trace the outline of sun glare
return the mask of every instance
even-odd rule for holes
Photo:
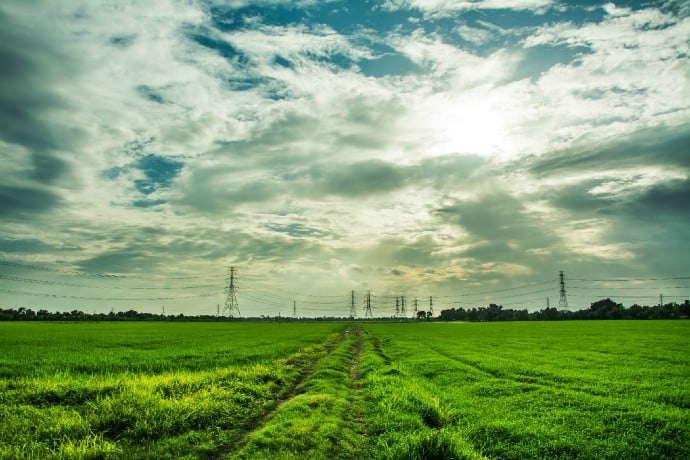
[[[437,98],[432,103],[430,111],[432,115],[427,122],[427,126],[434,140],[432,152],[437,155],[443,155],[457,153],[462,153],[503,158],[511,157],[517,152],[508,135],[508,126],[510,121],[507,112],[497,109],[500,105],[491,97],[484,93],[483,95],[473,94],[465,95],[452,99],[447,97]]]

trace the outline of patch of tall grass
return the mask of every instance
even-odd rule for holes
[[[37,340],[37,347],[46,353],[40,363],[28,337],[24,337],[15,348],[7,346],[3,364],[14,364],[25,358],[27,367],[9,377],[5,375],[0,382],[0,458],[178,458],[187,452],[194,456],[202,456],[231,439],[299,377],[300,370],[294,363],[314,358],[325,353],[325,345],[334,339],[342,326],[320,325],[292,329],[262,328],[260,324],[229,325],[219,329],[218,325],[178,324],[166,329],[170,336],[153,347],[141,323],[107,325],[61,324],[71,335],[61,328],[53,339],[55,346],[52,352],[44,345],[52,341],[49,335]],[[237,348],[237,359],[227,355],[217,359],[217,351]],[[266,344],[266,332],[275,334],[276,345],[272,348]],[[88,335],[113,325],[108,336]],[[152,336],[161,337],[157,324],[148,324]],[[36,326],[27,322],[27,332],[52,325]],[[52,358],[65,366],[57,370]],[[221,331],[226,332],[220,342],[217,334]],[[21,324],[12,324],[16,331],[21,330]],[[144,351],[136,350],[143,343]],[[86,372],[85,363],[92,366]],[[108,353],[98,355],[105,348]]]

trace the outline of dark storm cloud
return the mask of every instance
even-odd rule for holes
[[[671,180],[645,188],[641,187],[621,194],[598,195],[592,194],[591,189],[600,181],[587,181],[553,192],[551,204],[566,212],[569,220],[601,219],[597,224],[603,241],[621,243],[626,245],[631,256],[627,267],[617,268],[618,271],[638,269],[642,267],[651,268],[666,273],[681,273],[684,269],[684,257],[680,255],[687,253],[690,248],[687,237],[690,233],[690,180]]]
[[[7,186],[0,186],[0,216],[10,219],[32,217],[53,209],[59,206],[61,200],[58,195],[50,191],[38,188]]]
[[[105,273],[136,273],[139,271],[144,274],[152,272],[161,267],[162,261],[146,253],[139,252],[134,249],[111,250],[82,261],[77,264],[79,270],[88,272]]]
[[[228,261],[245,265],[256,263],[290,263],[304,259],[321,260],[328,251],[317,239],[305,237],[318,235],[319,230],[305,226],[276,224],[262,232],[228,231],[211,228],[196,228],[192,230],[184,230],[172,228],[137,226],[121,226],[105,230],[100,227],[93,227],[92,231],[98,231],[98,246],[111,249],[91,251],[91,255],[74,263],[76,270],[99,273],[130,273],[151,274],[161,270],[165,272],[175,271],[175,267],[182,266],[186,268],[202,266],[206,269],[210,266],[224,267]]]
[[[193,261],[210,260],[214,261],[220,258],[225,254],[217,240],[218,234],[201,231],[195,232],[176,231],[158,227],[144,227],[122,226],[105,231],[101,229],[98,236],[99,246],[113,248],[98,252],[75,263],[77,270],[100,273],[149,273],[161,269],[168,271],[178,264],[180,260]]]
[[[600,246],[603,253],[592,252],[589,256],[564,254],[564,260],[580,260],[579,265],[572,263],[571,267],[582,272],[592,271],[593,259],[599,259],[596,264],[597,270],[624,273],[650,270],[662,273],[681,273],[685,264],[683,255],[690,249],[687,237],[690,232],[690,179],[669,179],[649,185],[642,175],[646,167],[670,167],[681,173],[686,170],[686,157],[682,153],[686,147],[681,144],[684,136],[679,134],[668,139],[642,139],[638,134],[634,140],[644,145],[639,146],[630,139],[605,149],[594,150],[573,160],[581,166],[582,170],[568,170],[564,165],[568,160],[563,157],[554,162],[544,161],[549,167],[538,171],[562,175],[591,171],[600,175],[596,178],[584,178],[577,182],[564,185],[544,187],[532,199],[544,202],[553,207],[559,215],[559,224],[563,229],[584,230],[598,235],[593,243]],[[622,177],[612,168],[617,163],[621,168],[640,167],[640,176]],[[606,261],[608,244],[618,252],[618,256]],[[622,157],[628,147],[631,153],[629,161]],[[614,158],[608,158],[601,152],[612,152]]]
[[[461,226],[472,234],[483,239],[509,239],[512,235],[520,234],[529,229],[523,208],[523,203],[506,194],[497,192],[489,195],[481,196],[478,200],[458,201],[453,205],[440,208],[438,211],[445,220]]]
[[[52,128],[40,118],[40,114],[45,110],[59,105],[61,101],[44,88],[51,75],[46,75],[50,65],[55,65],[55,57],[46,52],[43,44],[31,37],[2,13],[0,13],[0,134],[5,141],[26,146],[32,149],[46,149],[55,147],[56,143],[51,134]]]
[[[690,227],[690,179],[683,180],[674,180],[653,186],[640,195],[637,201],[637,207],[639,207],[642,215],[661,215],[667,217],[674,217],[685,221]]]
[[[251,135],[242,141],[224,142],[221,138],[216,141],[217,149],[211,153],[214,157],[221,158],[233,157],[243,159],[243,163],[236,163],[234,167],[263,167],[271,169],[283,169],[292,165],[304,165],[305,160],[312,160],[316,158],[333,158],[340,161],[344,152],[372,150],[374,152],[390,144],[392,135],[396,132],[396,122],[401,114],[408,110],[400,100],[377,97],[352,96],[336,102],[327,111],[319,112],[308,104],[302,110],[286,109],[275,113],[255,126]],[[247,113],[247,118],[251,119],[253,115]]]
[[[15,253],[51,253],[67,251],[78,251],[83,249],[77,246],[65,245],[57,246],[35,238],[26,238],[16,239],[0,238],[0,252]]]
[[[364,257],[368,264],[379,267],[403,266],[410,267],[424,267],[431,266],[445,259],[445,256],[438,255],[437,252],[442,247],[429,235],[425,235],[411,241],[396,237],[391,237],[380,240],[377,244],[364,251]]]
[[[548,188],[544,190],[541,196],[556,208],[565,210],[575,213],[582,213],[592,216],[605,213],[610,213],[615,206],[619,203],[619,199],[605,195],[596,195],[590,192],[592,189],[606,183],[607,179],[591,179],[582,181],[572,185],[562,186],[555,188]]]
[[[385,194],[411,186],[423,188],[429,187],[440,190],[458,189],[468,184],[475,173],[485,160],[472,156],[457,155],[423,160],[417,164],[404,165],[378,160],[367,160],[346,164],[332,163],[312,167],[292,175],[287,175],[286,178],[305,178],[309,181],[308,196],[331,195],[349,198],[358,198]]]
[[[281,235],[269,236],[265,235],[242,233],[236,233],[227,236],[229,240],[235,243],[227,248],[226,256],[239,260],[262,262],[291,263],[306,259],[310,259],[314,261],[322,260],[326,252],[325,248],[312,239],[300,238],[293,238]]]
[[[466,242],[472,246],[461,253],[465,256],[487,261],[500,261],[513,262],[530,260],[529,251],[547,250],[558,241],[556,235],[543,228],[540,217],[529,212],[524,202],[502,192],[494,192],[480,197],[474,200],[458,201],[451,205],[438,209],[438,214],[442,221],[456,225],[470,233]]]
[[[470,187],[483,179],[474,175],[485,163],[484,159],[474,156],[454,155],[423,160],[417,164],[403,165],[374,159],[344,163],[336,161],[300,167],[296,158],[277,156],[270,168],[252,178],[243,177],[243,171],[252,171],[249,166],[242,167],[240,163],[237,167],[221,166],[193,169],[183,176],[171,202],[187,210],[204,214],[230,210],[242,205],[268,202],[289,196],[318,201],[326,197],[337,197],[352,200],[358,200],[395,193],[409,187],[426,188],[443,191],[450,189],[457,190]]]
[[[690,127],[685,125],[678,127],[667,127],[663,126],[641,130],[624,137],[619,136],[605,144],[585,147],[574,147],[545,157],[522,160],[519,164],[525,164],[529,172],[538,177],[542,177],[557,174],[563,172],[618,169],[622,167],[652,165],[669,165],[684,168],[690,168]]]
[[[213,168],[196,168],[183,176],[171,201],[178,209],[203,214],[212,214],[229,211],[245,204],[265,202],[276,197],[284,191],[282,184],[269,177],[246,179],[237,176],[237,171],[233,168],[221,167]]]
[[[473,181],[483,181],[486,179],[479,176],[478,173],[481,167],[486,164],[486,159],[478,156],[470,155],[449,155],[424,160],[411,168],[414,181],[425,186],[441,191],[456,190],[471,183]]]
[[[51,83],[67,75],[72,64],[70,59],[57,53],[49,43],[44,43],[16,24],[0,11],[0,135],[5,141],[21,145],[36,153],[34,159],[36,175],[42,177],[49,177],[49,170],[59,167],[57,159],[47,159],[47,151],[60,147],[65,138],[45,116],[47,111],[65,106],[65,101],[50,90]]]
[[[404,168],[378,160],[367,160],[360,162],[342,165],[333,164],[323,167],[310,168],[308,175],[314,180],[309,194],[317,196],[326,195],[332,195],[352,198],[376,195],[393,191],[401,188],[405,185],[406,179]]]
[[[539,196],[558,209],[565,210],[578,217],[603,217],[612,218],[616,217],[628,219],[654,219],[661,218],[665,220],[672,219],[687,220],[690,216],[690,180],[673,179],[650,186],[640,186],[630,187],[622,192],[597,192],[597,187],[608,185],[612,183],[626,185],[626,182],[610,178],[585,180],[571,185],[545,189]]]
[[[263,177],[248,180],[237,176],[236,171],[231,168],[214,168],[198,169],[190,173],[185,182],[184,193],[172,202],[195,212],[210,213],[232,209],[245,204],[265,202],[287,195],[310,199],[319,200],[327,196],[336,196],[354,199],[391,192],[405,185],[405,176],[401,169],[391,164],[375,160],[366,161],[350,164],[339,164],[319,165],[275,175],[266,172]]]

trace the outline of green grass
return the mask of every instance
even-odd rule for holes
[[[356,458],[366,458],[361,445],[363,440],[353,424],[347,420],[348,410],[352,410],[351,404],[355,391],[350,372],[359,336],[355,334],[348,334],[342,342],[327,356],[316,365],[309,377],[297,390],[291,398],[280,405],[262,427],[251,434],[247,441],[247,445],[237,454],[237,458],[247,459],[266,458],[292,459],[307,458],[317,459]]]
[[[409,382],[411,377],[422,380],[423,389],[437,397],[445,420],[441,428],[456,434],[472,446],[473,450],[491,458],[521,459],[536,458],[690,458],[690,413],[688,402],[690,398],[690,323],[667,321],[649,322],[579,322],[436,324],[367,325],[370,332],[382,341],[398,375]],[[404,413],[411,414],[416,411],[408,408]]]
[[[177,458],[181,455],[202,456],[229,441],[298,378],[299,368],[293,364],[322,355],[329,336],[332,341],[345,326],[330,324],[302,324],[287,328],[271,324],[208,324],[128,323],[116,324],[94,323],[58,324],[30,323],[0,323],[0,376],[0,458]]]
[[[498,323],[65,323],[0,323],[0,459],[29,458],[130,458],[425,459],[650,458],[661,459],[690,458],[690,321],[593,321],[587,322]]]

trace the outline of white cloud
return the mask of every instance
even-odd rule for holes
[[[384,9],[392,10],[409,9],[413,8],[418,9],[430,16],[440,16],[449,15],[457,12],[476,9],[481,10],[503,9],[520,10],[531,10],[539,13],[544,11],[554,4],[553,0],[489,0],[469,1],[447,0],[387,0],[383,6]]]
[[[508,47],[484,56],[464,50],[421,28],[408,35],[357,29],[354,36],[343,35],[326,26],[263,25],[259,17],[246,28],[230,32],[214,30],[209,11],[193,3],[107,4],[64,2],[50,5],[39,16],[19,2],[4,9],[42,38],[43,52],[68,55],[62,73],[45,70],[40,91],[56,98],[39,116],[59,135],[54,157],[64,160],[72,174],[40,190],[56,193],[60,206],[50,213],[50,225],[14,221],[5,227],[14,235],[28,233],[45,242],[71,241],[81,249],[60,259],[66,263],[103,255],[121,258],[119,266],[125,267],[129,253],[151,258],[150,267],[174,261],[177,270],[210,274],[226,261],[259,261],[251,267],[258,273],[276,273],[275,260],[287,274],[307,264],[308,288],[328,290],[346,283],[394,284],[414,277],[418,268],[429,286],[453,278],[501,277],[501,271],[526,277],[539,275],[536,263],[566,253],[556,241],[583,260],[629,261],[632,247],[615,239],[616,217],[588,220],[543,204],[545,191],[596,181],[585,192],[588,198],[622,198],[687,175],[664,168],[577,171],[541,178],[503,169],[506,161],[532,154],[547,157],[561,147],[591,148],[603,139],[649,126],[689,123],[690,77],[687,64],[690,21],[649,9],[637,11],[607,6],[607,17],[599,24],[556,23],[542,27],[523,42],[523,46],[586,47],[592,51],[547,69],[540,77],[515,79],[528,52]],[[448,203],[474,201],[477,215],[493,216],[481,197],[498,189],[534,219],[535,241],[525,242],[527,261],[499,260],[502,249],[517,259],[514,247],[488,244],[485,226],[471,234],[459,224],[439,219],[437,211]],[[175,157],[185,165],[168,189],[160,188],[147,196],[167,203],[148,208],[134,208],[131,203],[144,197],[134,182],[146,178],[142,170],[130,167],[137,154]],[[416,8],[431,16],[497,8],[542,11],[553,3],[499,0],[481,2],[390,0],[389,9]],[[361,74],[355,62],[374,56],[373,44],[389,47],[420,65],[422,73],[376,78]],[[2,138],[0,156],[6,185],[24,185],[35,161],[29,148]],[[482,28],[459,26],[454,32],[478,46],[497,34],[506,40],[517,35],[483,21]],[[243,61],[222,56],[216,50],[190,40],[190,31],[207,34],[241,52]],[[204,256],[179,256],[185,245],[174,245],[176,235],[199,242]],[[572,222],[576,231],[552,237],[554,224]],[[482,168],[455,159],[465,154],[482,156]],[[117,166],[123,171],[106,179],[103,173]],[[237,1],[224,4],[238,7],[249,2]],[[248,82],[240,91],[232,81]],[[343,58],[340,66],[331,61],[334,56]],[[332,280],[332,270],[338,270],[338,283]],[[40,255],[47,264],[54,254]]]
[[[461,38],[475,45],[481,45],[485,43],[493,37],[493,33],[487,29],[471,27],[466,25],[461,25],[456,28],[456,31]]]

